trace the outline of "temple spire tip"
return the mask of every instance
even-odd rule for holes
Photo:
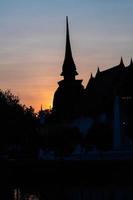
[[[73,59],[71,47],[69,32],[69,27],[68,16],[66,16],[66,43],[65,52],[65,56],[64,60],[63,67],[62,71],[61,76],[64,76],[64,79],[72,79],[74,80],[76,75],[78,75],[77,70],[76,72],[76,67]]]

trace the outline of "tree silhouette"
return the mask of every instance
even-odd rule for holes
[[[21,105],[19,98],[13,94],[12,94],[10,90],[8,90],[4,91],[0,90],[0,120],[1,124],[0,129],[0,149],[1,153],[7,149],[12,145],[20,146],[24,148],[25,150],[28,145],[28,148],[33,150],[33,146],[35,146],[36,128],[37,122],[36,115],[33,108],[29,106],[29,108],[24,105]],[[32,148],[31,148],[31,144],[32,144]]]

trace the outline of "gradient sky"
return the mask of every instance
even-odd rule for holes
[[[11,89],[11,91],[20,97],[22,103],[28,106],[31,105],[38,111],[42,103],[44,108],[49,108],[52,104],[54,92],[57,87],[57,82],[63,78],[59,76],[64,58],[65,38],[65,16],[69,15],[69,23],[71,42],[73,55],[79,74],[80,75],[76,77],[84,80],[83,83],[85,87],[92,71],[95,76],[98,65],[102,70],[118,64],[122,55],[126,65],[128,65],[133,54],[133,0],[0,0],[0,89]]]

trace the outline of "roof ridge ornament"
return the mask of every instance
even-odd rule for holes
[[[97,70],[97,74],[101,73],[100,72],[100,68],[98,66]]]
[[[90,79],[93,79],[93,74],[91,72]]]
[[[131,56],[130,65],[128,66],[133,66],[133,61]]]
[[[100,68],[98,66],[97,71],[95,77],[97,77],[100,73]]]
[[[120,64],[118,65],[123,66],[125,67],[123,60],[123,57],[121,56]]]

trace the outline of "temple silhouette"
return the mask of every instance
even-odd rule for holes
[[[66,39],[65,56],[62,68],[61,76],[63,76],[63,80],[58,82],[59,86],[56,91],[54,95],[53,106],[53,113],[57,119],[64,120],[69,120],[73,119],[82,115],[94,117],[99,115],[102,113],[106,113],[106,115],[113,113],[114,104],[116,96],[120,96],[120,104],[124,107],[128,108],[127,104],[128,105],[132,103],[133,90],[132,85],[133,81],[132,76],[133,78],[133,63],[132,58],[130,64],[126,67],[124,64],[122,56],[120,62],[118,65],[101,72],[98,66],[97,72],[95,76],[93,76],[92,73],[85,89],[82,84],[82,80],[77,80],[76,77],[78,74],[74,60],[72,54],[69,32],[68,17],[66,17]]]
[[[80,125],[82,117],[82,122],[84,123],[83,119],[89,118],[92,119],[96,127],[98,123],[102,123],[108,126],[107,132],[111,131],[113,134],[114,145],[116,149],[120,147],[122,143],[129,145],[129,140],[127,143],[127,135],[129,138],[133,138],[132,129],[133,131],[133,103],[132,99],[133,95],[133,63],[132,58],[129,65],[125,67],[122,56],[119,64],[108,69],[100,72],[99,66],[95,76],[91,75],[87,85],[85,88],[82,84],[82,80],[75,79],[78,74],[74,60],[72,54],[71,46],[70,41],[69,30],[68,17],[66,17],[66,39],[65,56],[62,68],[61,76],[63,76],[63,80],[58,82],[59,86],[55,92],[53,102],[53,115],[56,121],[72,123],[76,120]]]
[[[66,43],[65,56],[63,65],[62,69],[62,73],[60,75],[65,79],[58,82],[59,86],[56,91],[54,95],[53,107],[53,111],[57,119],[64,119],[69,120],[78,116],[82,111],[82,105],[84,92],[84,88],[82,84],[82,80],[76,80],[75,77],[76,75],[77,77],[78,73],[76,70],[76,66],[73,59],[71,48],[69,33],[68,16],[66,19]]]

